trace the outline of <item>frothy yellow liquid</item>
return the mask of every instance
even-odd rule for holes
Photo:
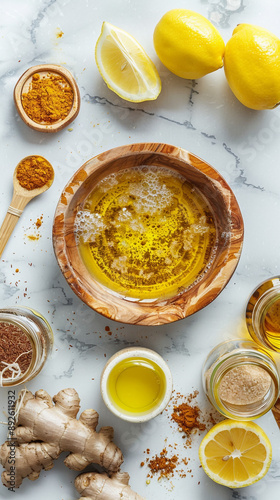
[[[80,252],[87,268],[97,280],[110,289],[124,296],[141,299],[150,299],[170,297],[187,288],[200,278],[209,265],[215,253],[216,232],[213,214],[201,193],[186,181],[184,177],[167,168],[161,167],[142,166],[124,170],[110,175],[99,182],[87,199],[82,210],[77,213],[75,227]]]
[[[161,368],[152,361],[142,358],[128,358],[118,363],[109,374],[107,385],[108,394],[112,402],[119,410],[123,410],[128,413],[135,414],[144,413],[152,410],[158,406],[162,401],[165,394],[166,386],[165,376]]]

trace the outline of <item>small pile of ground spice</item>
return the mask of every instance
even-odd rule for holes
[[[177,423],[182,432],[188,437],[189,437],[191,433],[195,430],[203,431],[206,429],[206,425],[199,421],[201,411],[197,405],[193,406],[186,402],[184,402],[179,405],[173,407],[173,412],[171,415],[172,420]]]
[[[16,177],[20,185],[27,190],[31,190],[42,187],[52,181],[54,177],[54,171],[50,163],[42,157],[35,155],[37,156],[29,156],[22,160],[17,167],[16,173]]]
[[[23,374],[26,372],[30,365],[32,357],[32,345],[26,333],[18,326],[7,322],[0,322],[0,380],[8,378],[13,378],[21,373]]]
[[[22,94],[22,104],[25,111],[30,119],[38,123],[52,124],[67,117],[73,105],[74,95],[72,88],[64,77],[56,73],[50,73],[42,77],[37,72],[33,76],[28,92]]]
[[[35,224],[38,230],[40,227],[41,227],[43,219],[43,217],[42,215],[39,219],[38,217],[35,223]]]
[[[151,472],[151,474],[147,476],[152,478],[154,474],[159,474],[158,480],[163,477],[169,478],[174,476],[174,470],[176,468],[178,461],[178,456],[174,455],[170,458],[167,457],[167,451],[165,447],[160,453],[159,456],[157,455],[150,459],[148,463],[148,466]],[[141,466],[145,465],[142,461]]]

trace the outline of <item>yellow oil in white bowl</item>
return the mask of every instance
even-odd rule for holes
[[[112,370],[109,375],[107,384],[108,390],[108,394],[113,403],[121,410],[128,412],[137,414],[153,410],[160,404],[164,397],[166,386],[166,379],[163,371],[155,362],[139,357],[132,357],[120,361]]]
[[[152,350],[143,348],[129,348],[118,352],[108,361],[103,371],[101,379],[101,391],[104,402],[111,411],[121,418],[131,421],[139,422],[148,420],[159,414],[166,406],[171,396],[172,388],[172,377],[168,366],[161,356]]]

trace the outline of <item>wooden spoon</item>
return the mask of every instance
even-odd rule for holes
[[[12,200],[10,205],[8,209],[4,220],[0,229],[0,258],[6,245],[26,205],[35,197],[39,195],[48,189],[52,185],[54,177],[54,170],[53,172],[53,176],[46,184],[41,187],[29,190],[21,186],[17,178],[17,169],[22,162],[23,161],[37,155],[34,155],[23,158],[19,163],[15,169],[13,177],[13,182],[14,190]],[[52,166],[44,157],[38,156],[44,159],[53,170]]]

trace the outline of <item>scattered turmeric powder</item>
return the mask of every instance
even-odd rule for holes
[[[56,38],[61,38],[64,34],[64,33],[61,29],[57,28],[56,33]]]
[[[67,117],[72,107],[74,98],[74,93],[72,88],[65,78],[59,74],[55,73],[51,73],[41,77],[39,73],[34,73],[30,86],[27,93],[22,93],[22,105],[26,113],[30,119],[38,123],[51,124]]]
[[[53,168],[49,162],[42,157],[38,156],[29,156],[22,160],[17,167],[16,177],[22,187],[28,190],[32,190],[43,186],[49,183],[53,180],[54,174]]]
[[[40,226],[41,228],[43,216],[42,215],[39,219],[38,217],[35,223],[35,224],[38,230]]]
[[[179,432],[182,433],[184,448],[187,449],[192,448],[193,438],[195,434],[202,432],[216,424],[222,418],[218,413],[214,415],[212,409],[210,413],[205,409],[203,412],[196,403],[196,399],[199,393],[196,389],[194,392],[186,396],[174,391],[169,404],[166,409],[167,412],[171,412],[168,416],[171,422],[177,424]],[[141,467],[147,466],[149,471],[146,477],[149,480],[155,476],[158,476],[158,479],[165,478],[168,480],[176,475],[184,479],[188,473],[193,477],[193,472],[190,464],[191,458],[187,456],[180,456],[182,451],[179,452],[180,445],[173,441],[169,444],[167,438],[165,440],[165,446],[161,452],[151,457],[150,456],[150,449],[146,449],[144,452],[147,456],[145,460],[140,463]]]
[[[167,457],[167,451],[165,447],[160,453],[160,455],[158,456],[153,457],[148,463],[148,465],[150,469],[152,474],[157,473],[159,473],[159,479],[163,477],[165,477],[169,478],[170,476],[174,476],[174,469],[176,469],[177,464],[178,460],[178,456],[174,454],[171,458]]]
[[[184,402],[179,405],[173,407],[173,412],[171,416],[171,419],[178,424],[179,428],[184,432],[187,437],[190,435],[193,430],[198,430],[203,431],[206,429],[206,425],[199,421],[200,410],[198,406],[192,406],[186,402]]]

